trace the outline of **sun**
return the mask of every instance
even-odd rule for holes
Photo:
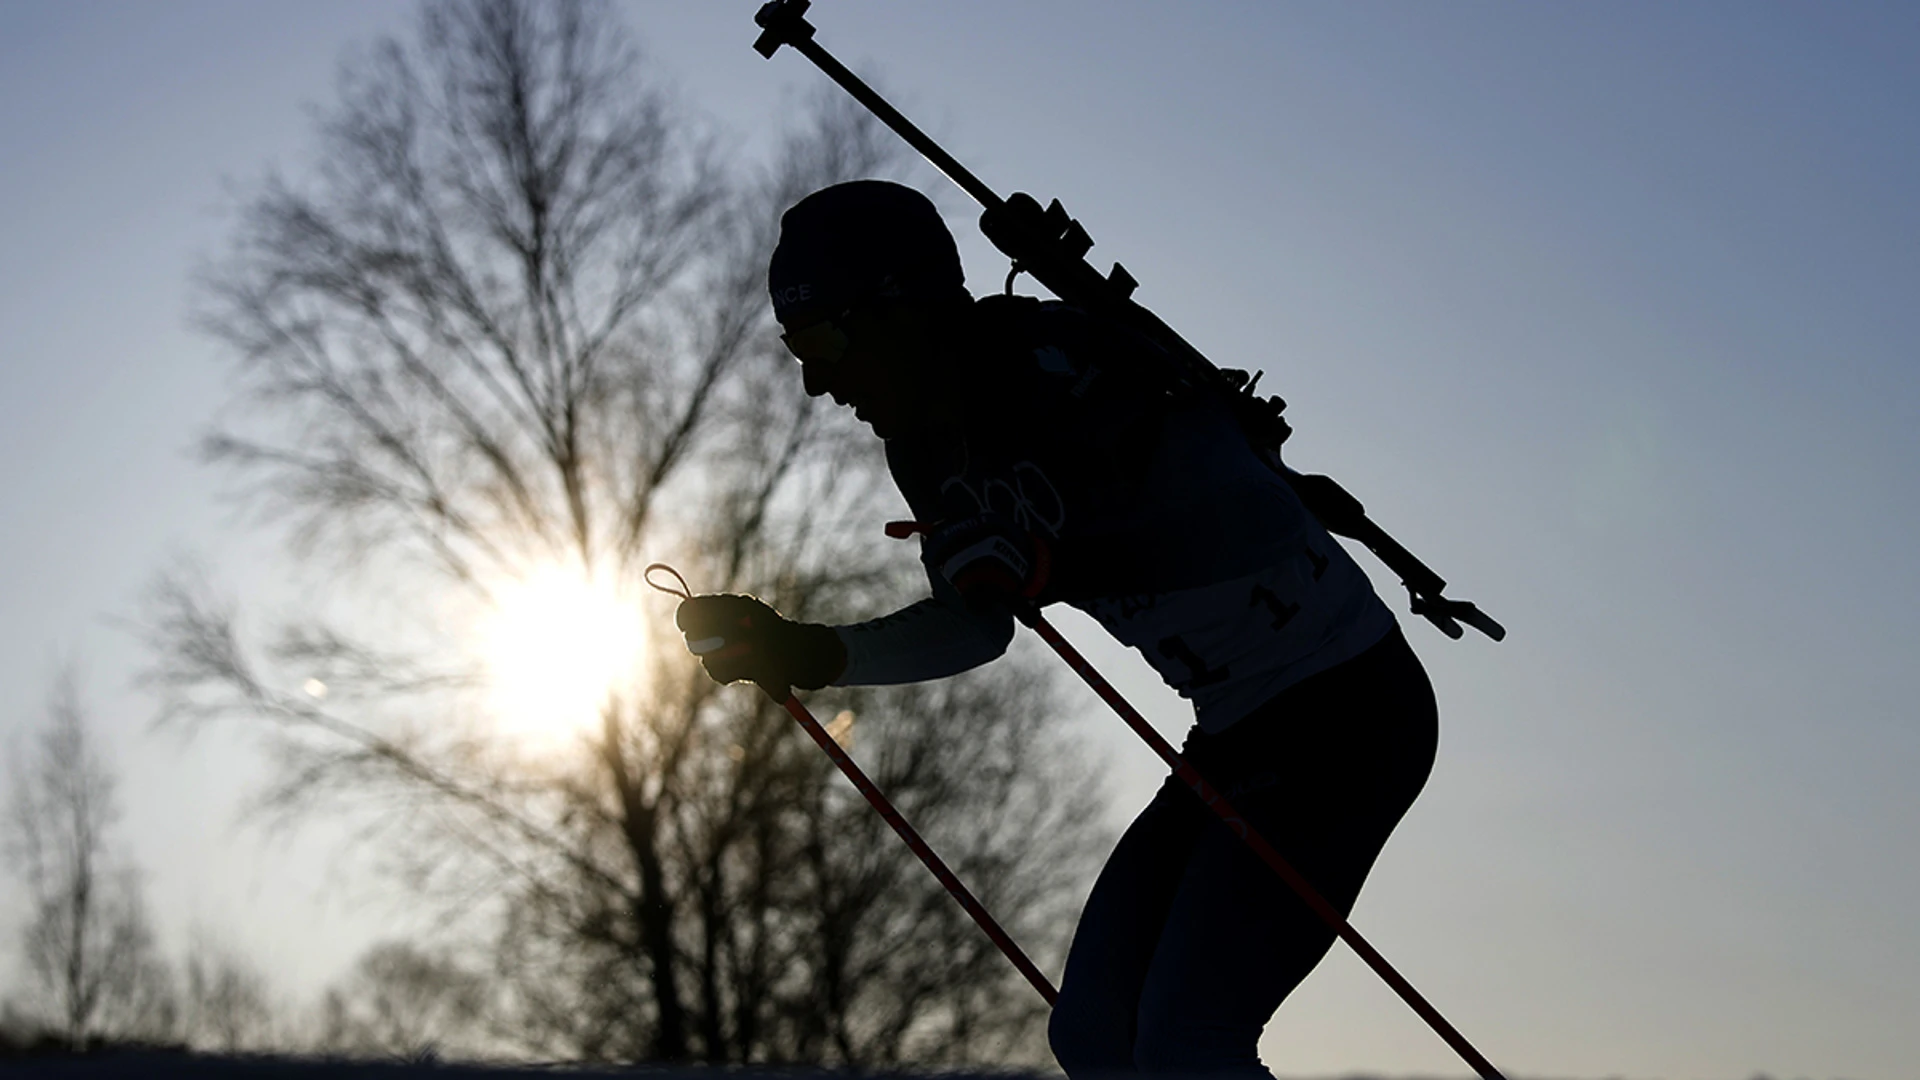
[[[645,639],[639,606],[617,588],[571,567],[549,566],[494,589],[496,605],[481,624],[481,642],[492,709],[503,728],[534,737],[559,738],[594,729],[611,694],[630,688],[640,670]]]

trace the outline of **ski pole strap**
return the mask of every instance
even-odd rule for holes
[[[1104,701],[1174,770],[1175,774],[1251,848],[1257,856],[1267,863],[1310,909],[1344,941],[1485,1080],[1505,1080],[1502,1074],[1464,1038],[1321,894],[1190,765],[1112,685],[1035,609],[1030,607],[1021,616]]]
[[[903,817],[802,703],[791,693],[782,704],[785,708],[963,908],[1051,1007],[1056,1002],[1057,992],[1051,983],[976,898]]]
[[[676,568],[664,563],[651,563],[643,570],[643,580],[654,589],[676,596],[684,600],[691,600],[693,596],[689,585]],[[663,584],[653,579],[656,572],[671,576],[672,584]]]

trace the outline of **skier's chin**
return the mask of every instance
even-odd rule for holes
[[[894,417],[884,413],[870,414],[863,410],[856,410],[856,418],[868,425],[875,435],[883,440],[894,438],[900,433]]]

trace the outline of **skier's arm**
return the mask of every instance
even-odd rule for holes
[[[953,585],[937,573],[929,574],[934,595],[878,619],[834,627],[846,649],[847,663],[835,685],[886,685],[924,681],[951,676],[991,661],[1004,653],[1014,633],[1013,617],[1004,611],[976,611],[969,608]]]

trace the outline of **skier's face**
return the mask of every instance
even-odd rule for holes
[[[924,413],[923,380],[915,375],[926,366],[926,338],[921,317],[911,305],[896,303],[860,304],[833,318],[798,328],[785,335],[788,346],[801,361],[805,388],[811,396],[830,395],[836,402],[848,406],[884,440],[906,432]]]

